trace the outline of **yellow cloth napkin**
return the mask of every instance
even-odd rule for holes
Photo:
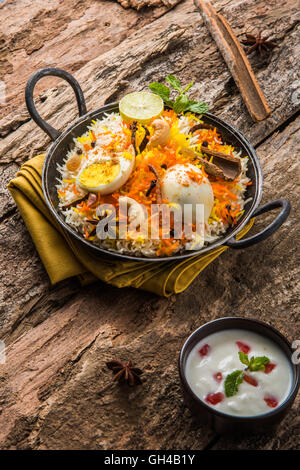
[[[10,181],[8,188],[14,199],[29,231],[50,278],[52,284],[73,276],[78,276],[81,283],[86,284],[99,279],[115,286],[120,287],[130,286],[153,292],[159,295],[166,296],[184,291],[200,272],[217,257],[228,248],[223,246],[213,250],[204,255],[197,255],[182,261],[170,261],[158,263],[154,263],[135,261],[122,261],[106,256],[92,254],[74,238],[61,228],[49,211],[45,202],[41,185],[42,168],[45,155],[39,155],[24,164],[14,179]],[[254,218],[238,233],[238,239],[245,235],[254,223]]]

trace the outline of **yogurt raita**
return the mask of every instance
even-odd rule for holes
[[[188,382],[193,392],[208,405],[224,413],[239,416],[253,416],[269,412],[279,406],[288,396],[292,383],[292,371],[287,357],[275,342],[254,332],[243,330],[234,329],[217,332],[206,337],[193,348],[187,359],[185,373]],[[255,370],[258,366],[260,370]]]

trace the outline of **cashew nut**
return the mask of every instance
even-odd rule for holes
[[[157,119],[152,123],[152,127],[154,128],[154,133],[152,137],[150,139],[148,145],[151,146],[165,145],[167,142],[170,136],[170,128],[167,122],[162,120],[163,119]]]

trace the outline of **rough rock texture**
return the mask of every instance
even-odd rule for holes
[[[165,7],[167,9],[171,8],[180,2],[182,0],[116,0],[125,8],[131,8],[135,9],[139,11],[143,8],[150,7],[150,8],[157,7],[163,8]]]
[[[15,3],[6,1],[0,12],[6,19],[5,35],[11,40],[17,67],[9,69],[9,55],[3,55],[4,79],[10,88],[0,124],[1,181],[0,264],[2,285],[0,322],[1,336],[7,347],[7,362],[0,366],[0,448],[70,449],[153,448],[182,449],[297,448],[299,398],[275,435],[262,438],[220,438],[207,428],[197,425],[183,406],[177,370],[177,358],[183,341],[196,327],[209,320],[228,315],[239,315],[261,319],[274,325],[292,340],[300,338],[297,302],[299,297],[299,263],[297,225],[299,218],[299,198],[297,194],[297,154],[300,144],[300,117],[294,115],[299,105],[299,46],[296,40],[298,24],[296,2],[289,0],[283,4],[277,0],[217,1],[216,6],[228,19],[240,38],[243,31],[263,29],[277,40],[279,47],[262,59],[251,56],[251,62],[273,111],[269,119],[261,123],[252,123],[224,63],[192,2],[188,0],[156,18],[154,10],[136,12],[111,2],[77,1],[52,2],[48,22],[41,25],[33,22],[30,31],[22,29],[47,6],[36,0],[23,12],[29,15],[26,20],[13,22]],[[152,294],[130,289],[119,290],[99,282],[83,289],[72,279],[52,288],[24,225],[5,187],[21,163],[35,153],[46,149],[49,141],[30,119],[24,107],[22,95],[25,82],[36,67],[56,65],[75,73],[85,93],[89,110],[109,101],[116,100],[129,90],[145,88],[149,81],[162,79],[166,74],[174,72],[187,81],[193,79],[199,82],[194,95],[208,100],[215,113],[234,123],[256,144],[265,177],[263,203],[279,197],[287,197],[294,204],[289,220],[273,237],[258,245],[242,251],[228,251],[207,268],[185,293],[164,300]],[[48,83],[37,91],[37,102],[42,115],[58,128],[63,128],[76,117],[73,94],[63,82]],[[145,370],[145,384],[135,389],[112,385],[111,373],[104,365],[110,358],[129,359]],[[104,21],[114,21],[115,15],[122,15],[122,37],[111,36],[104,50],[95,45],[95,34],[101,37]],[[257,219],[253,232],[262,229],[274,215]],[[86,13],[100,5],[104,9],[95,11],[91,25]],[[76,20],[71,15],[75,2],[81,12]],[[72,53],[78,47],[77,66],[72,68]],[[41,34],[42,47],[35,50],[34,41]],[[61,54],[63,45],[68,39],[67,51]],[[65,33],[65,17],[71,34]],[[76,21],[81,22],[76,37]],[[131,30],[139,22],[138,32]]]
[[[10,110],[15,111],[17,105],[24,105],[24,87],[29,76],[37,69],[47,66],[62,66],[72,73],[84,66],[87,62],[116,46],[134,31],[140,28],[172,7],[172,2],[166,7],[167,3],[159,0],[155,3],[162,5],[164,9],[147,9],[141,13],[131,10],[125,11],[117,2],[110,0],[55,0],[48,2],[41,0],[18,0],[18,2],[8,2],[0,6],[1,21],[0,26],[0,56],[1,78],[2,83],[0,90],[0,117],[5,116],[5,121]],[[8,128],[11,130],[28,118],[21,112],[19,116],[15,117],[13,127]],[[37,90],[47,89],[55,84],[55,79],[44,79],[43,89],[40,85]],[[1,92],[5,90],[5,100],[1,96]]]

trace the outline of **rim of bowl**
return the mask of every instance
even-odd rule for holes
[[[257,415],[243,416],[234,415],[217,410],[208,405],[194,393],[189,384],[186,377],[183,364],[185,352],[185,350],[194,337],[198,334],[200,330],[209,325],[221,323],[225,323],[228,321],[240,321],[245,322],[245,327],[248,322],[270,330],[282,341],[287,345],[292,355],[293,351],[290,343],[284,335],[277,329],[265,322],[251,318],[239,317],[230,317],[224,317],[209,321],[193,331],[185,341],[181,349],[179,357],[179,372],[180,380],[191,396],[211,413],[226,419],[233,419],[238,421],[242,421],[262,419],[278,414],[289,405],[290,401],[294,399],[298,391],[300,384],[300,365],[292,364],[292,371],[293,383],[290,391],[288,395],[280,405],[274,409]],[[272,338],[269,338],[273,341],[283,350],[279,342]],[[207,336],[213,334],[211,331]],[[222,328],[215,331],[222,331]],[[287,356],[286,351],[282,352]],[[236,329],[244,329],[240,327]],[[257,334],[263,334],[258,332],[257,332]],[[202,339],[206,337],[205,335]]]

